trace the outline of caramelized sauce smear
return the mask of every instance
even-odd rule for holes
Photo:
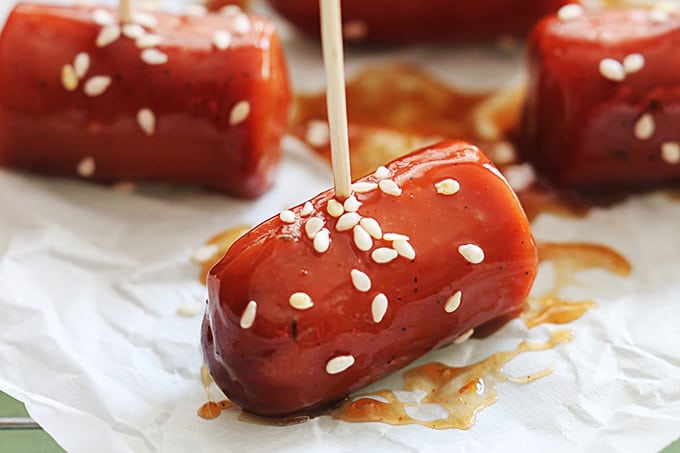
[[[396,425],[416,424],[435,429],[468,429],[473,426],[476,414],[482,409],[495,403],[498,397],[496,387],[501,382],[528,383],[550,374],[553,370],[544,370],[518,378],[509,376],[502,372],[503,366],[522,353],[550,349],[556,345],[570,342],[573,334],[567,330],[558,330],[553,332],[550,340],[544,343],[523,342],[514,350],[495,353],[482,361],[466,367],[454,367],[435,362],[411,369],[404,373],[403,389],[407,391],[420,390],[427,393],[420,402],[402,402],[391,390],[382,390],[369,395],[384,399],[388,402],[379,401],[366,395],[348,402],[332,413],[334,418],[350,422],[380,422]],[[424,404],[437,404],[447,412],[448,416],[427,421],[410,416],[407,409]]]
[[[210,270],[216,263],[220,261],[234,242],[251,229],[251,227],[245,226],[237,226],[237,227],[229,229],[215,235],[205,242],[205,245],[210,246],[212,245],[217,246],[217,250],[211,258],[201,263],[197,263],[201,266],[199,277],[200,282],[205,285],[207,276]]]

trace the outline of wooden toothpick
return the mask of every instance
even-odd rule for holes
[[[351,193],[350,187],[351,183],[348,132],[343,56],[343,47],[341,25],[340,0],[319,0],[320,6],[323,54],[327,85],[326,96],[330,132],[332,168],[336,197],[343,199],[349,197]]]
[[[132,22],[132,6],[131,4],[132,0],[120,0],[119,7],[119,19],[121,23],[126,24]]]

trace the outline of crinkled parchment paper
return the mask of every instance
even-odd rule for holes
[[[567,288],[565,298],[594,298],[598,306],[567,326],[575,335],[573,342],[546,351],[523,354],[504,368],[509,374],[518,375],[552,367],[553,374],[529,384],[500,383],[498,403],[480,413],[473,429],[436,431],[417,426],[395,427],[379,423],[349,424],[324,416],[299,425],[280,427],[251,424],[236,420],[236,412],[226,412],[214,421],[201,420],[195,413],[206,399],[200,380],[199,317],[178,316],[180,305],[204,302],[207,293],[197,280],[198,269],[190,261],[191,254],[211,235],[237,225],[256,223],[319,192],[332,183],[326,165],[288,139],[283,166],[275,188],[259,201],[245,202],[205,193],[152,187],[130,194],[80,182],[47,179],[0,170],[0,389],[26,403],[30,413],[68,452],[339,451],[656,451],[680,436],[680,201],[661,194],[634,197],[608,208],[593,209],[584,220],[540,215],[534,223],[537,240],[561,242],[587,241],[606,245],[623,254],[634,266],[629,279],[596,270],[579,274],[578,283]],[[384,61],[399,58],[429,62],[436,72],[455,78],[464,74],[482,84],[493,84],[516,75],[517,60],[474,49],[443,57],[432,51],[413,49],[377,57]],[[450,346],[425,356],[418,364],[436,360],[464,366],[499,351],[513,349],[521,340],[544,341],[557,326],[543,325],[529,330],[517,319],[491,337]],[[290,62],[296,88],[319,89],[321,69],[319,50],[307,42]],[[350,55],[349,70],[376,57],[369,54]],[[399,387],[400,372],[372,387]],[[543,266],[540,279],[549,279],[550,268]]]

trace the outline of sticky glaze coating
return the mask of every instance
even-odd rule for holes
[[[569,20],[550,17],[541,22],[530,37],[528,59],[530,79],[528,96],[521,121],[520,151],[535,165],[542,176],[558,186],[585,191],[609,190],[680,182],[680,134],[677,127],[680,121],[680,65],[672,63],[680,48],[680,15],[634,9],[591,12]]]
[[[569,1],[563,0],[524,0],[515,2],[503,0],[480,0],[472,2],[465,0],[342,0],[342,14],[345,41],[369,44],[403,44],[417,42],[468,42],[493,40],[503,37],[525,37],[542,16],[555,11]],[[318,0],[269,0],[270,4],[281,14],[307,35],[319,36],[319,9]]]
[[[204,358],[217,385],[242,409],[262,416],[275,417],[308,413],[330,406],[372,382],[404,366],[434,348],[467,338],[472,328],[504,322],[519,314],[537,270],[537,252],[525,214],[507,182],[477,148],[461,141],[448,141],[415,152],[388,165],[353,185],[361,225],[374,234],[370,249],[360,251],[354,229],[339,230],[354,222],[327,213],[335,198],[330,190],[257,226],[236,242],[208,276],[209,301],[202,332]],[[316,247],[320,241],[307,235],[319,218],[329,233],[329,248]],[[387,263],[379,262],[397,248],[401,254]],[[345,203],[345,214],[357,206],[353,201]],[[402,242],[397,246],[396,237],[412,245],[413,255]]]
[[[286,125],[289,92],[285,63],[273,23],[265,19],[240,14],[248,29],[235,30],[235,18],[215,15],[200,17],[180,17],[162,14],[150,15],[159,24],[144,27],[145,34],[160,37],[160,44],[145,49],[124,34],[103,46],[96,45],[105,27],[93,21],[96,16],[114,16],[114,29],[118,24],[115,10],[19,4],[13,9],[0,39],[0,165],[50,175],[87,178],[98,181],[156,181],[196,185],[247,197],[258,196],[270,186],[280,157],[279,142]],[[74,66],[77,54],[85,54],[90,63],[74,89],[73,73],[64,75],[65,65]],[[221,29],[231,36],[229,46],[223,50],[216,47],[214,34]]]

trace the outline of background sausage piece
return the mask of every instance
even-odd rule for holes
[[[161,14],[134,16],[139,23],[120,32],[114,10],[18,5],[9,17],[0,40],[0,165],[52,175],[86,177],[99,181],[132,180],[157,181],[197,185],[247,197],[259,195],[269,187],[280,156],[279,141],[285,129],[289,96],[286,68],[274,25],[264,19],[237,14],[231,16],[179,17]]]
[[[559,186],[582,190],[619,189],[680,181],[680,83],[680,65],[672,63],[680,54],[680,15],[633,9],[593,12],[565,21],[553,16],[540,23],[530,38],[528,59],[530,78],[528,97],[522,117],[520,149],[541,174]]]
[[[556,11],[569,0],[526,0],[518,1],[496,0],[479,0],[475,1],[461,0],[343,0],[342,7],[345,41],[372,44],[400,44],[416,42],[469,42],[493,40],[504,36],[524,37],[540,18]],[[270,4],[281,14],[306,34],[319,35],[319,15],[318,0],[269,0]]]
[[[333,191],[324,192],[309,202],[264,222],[237,241],[208,276],[209,303],[202,334],[204,357],[214,379],[227,395],[245,410],[265,416],[282,416],[312,411],[334,403],[374,381],[402,367],[437,346],[446,345],[475,327],[518,316],[536,273],[537,255],[529,224],[511,188],[478,148],[459,141],[449,141],[412,153],[353,185],[357,197],[345,203],[345,215],[335,218]]]

